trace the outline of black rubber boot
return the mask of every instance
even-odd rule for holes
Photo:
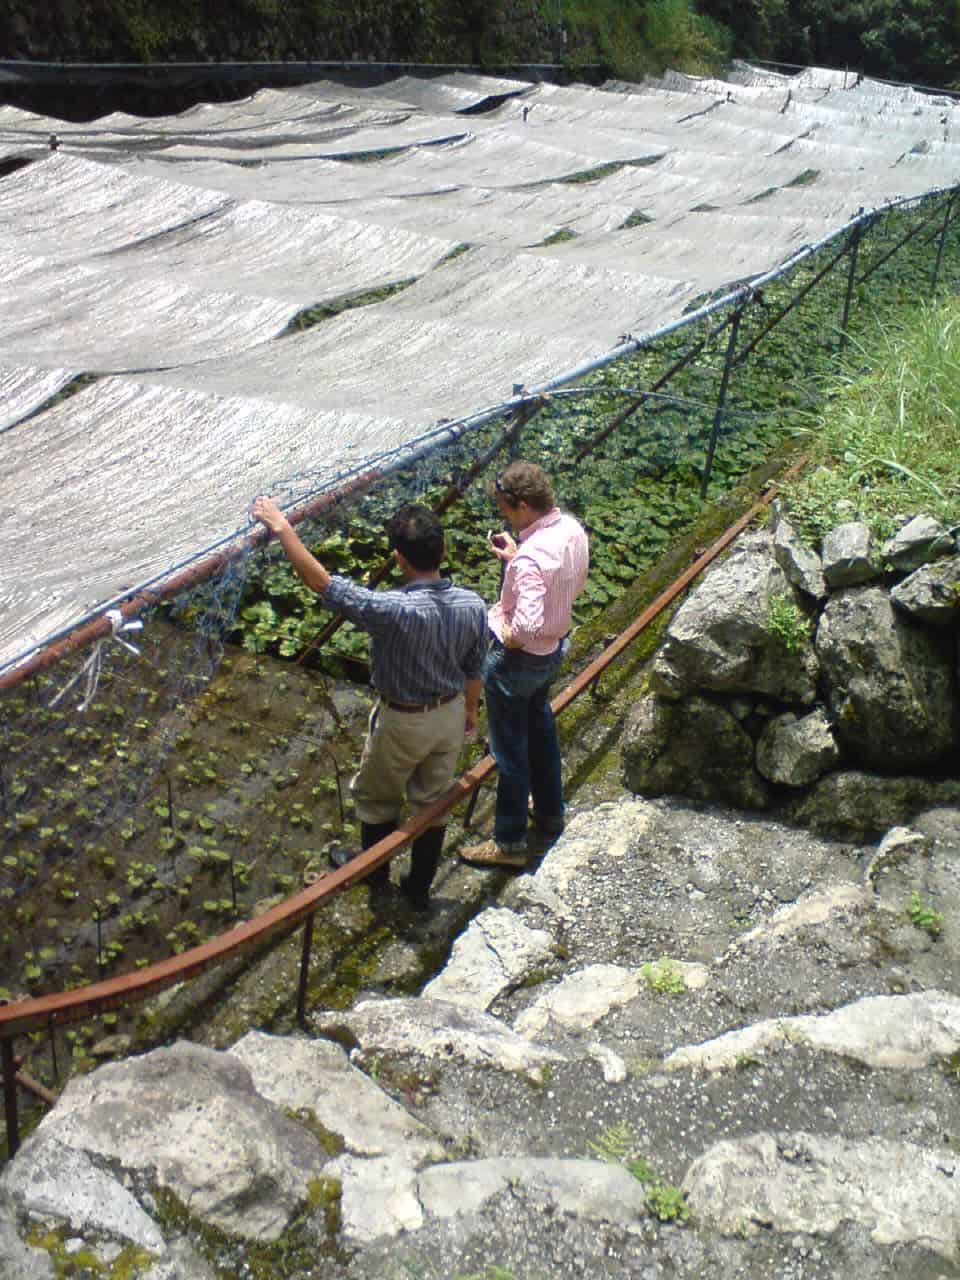
[[[393,832],[397,825],[395,819],[378,824],[361,823],[361,852],[367,850]],[[336,847],[329,855],[329,861],[334,868],[341,868],[358,856],[359,852]],[[385,885],[389,880],[389,866],[385,864],[367,877],[367,884]]]
[[[361,823],[361,850],[367,850],[395,831],[397,824],[395,820],[390,820],[386,822],[374,824]],[[389,882],[389,864],[385,864],[367,876],[367,883],[372,886],[383,886]]]
[[[426,911],[429,907],[429,892],[437,871],[445,834],[445,827],[431,827],[416,838],[411,847],[411,869],[409,874],[401,879],[400,887],[410,906],[419,911]]]

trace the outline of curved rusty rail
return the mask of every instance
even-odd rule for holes
[[[301,924],[306,924],[298,1010],[302,1013],[314,913],[324,902],[386,863],[412,839],[472,794],[496,768],[493,757],[488,755],[460,776],[439,800],[399,826],[397,830],[344,866],[254,919],[242,923],[214,939],[143,969],[73,990],[19,1001],[0,1007],[0,1043],[8,1148],[11,1156],[19,1146],[13,1039],[20,1034],[67,1024],[141,1002],[160,991],[195,976],[278,935],[290,934]],[[551,703],[558,714],[583,693],[630,644],[735,539],[774,498],[778,486],[773,485],[642,612],[636,620],[595,658]],[[784,479],[798,472],[806,460],[797,461],[784,475]]]

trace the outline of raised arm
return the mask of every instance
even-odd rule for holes
[[[273,499],[265,496],[256,497],[252,510],[253,517],[265,525],[277,538],[295,572],[309,588],[321,595],[325,593],[331,581],[331,574],[312,554],[303,543]]]

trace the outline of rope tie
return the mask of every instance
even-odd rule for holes
[[[79,712],[85,712],[96,694],[102,670],[102,655],[104,646],[109,640],[114,640],[136,656],[141,656],[141,649],[123,638],[123,633],[141,631],[144,625],[142,620],[125,621],[120,609],[108,610],[105,615],[111,626],[110,634],[99,639],[81,667],[47,705],[52,708],[81,678],[85,677],[85,693],[78,706]]]

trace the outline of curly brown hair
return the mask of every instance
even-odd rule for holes
[[[551,479],[539,465],[524,461],[515,461],[507,466],[495,479],[492,486],[492,493],[501,495],[510,507],[517,507],[523,502],[533,509],[545,513],[553,509],[555,500]]]

